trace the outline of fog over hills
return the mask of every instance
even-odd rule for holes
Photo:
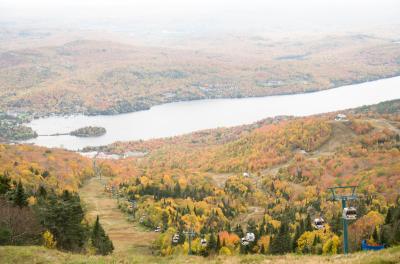
[[[292,0],[274,1],[253,0],[249,1],[227,0],[212,0],[196,1],[192,0],[148,1],[136,0],[130,1],[124,0],[108,1],[84,0],[59,1],[43,0],[36,1],[22,0],[11,1],[7,0],[0,0],[0,23],[7,25],[22,25],[34,27],[104,30],[127,33],[132,36],[164,38],[162,37],[216,36],[222,33],[276,35],[285,33],[285,37],[291,37],[286,33],[323,33],[364,31],[397,28],[400,23],[400,2],[395,0],[354,0],[350,1],[342,0],[333,1],[321,0],[291,1]]]

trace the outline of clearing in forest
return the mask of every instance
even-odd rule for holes
[[[109,180],[106,178],[91,178],[79,191],[80,195],[87,210],[87,217],[92,223],[98,214],[100,218],[100,222],[113,242],[115,248],[115,252],[139,252],[142,254],[151,254],[151,248],[152,242],[156,239],[157,234],[153,232],[147,231],[136,222],[129,222],[127,216],[118,209],[117,200],[112,198],[108,193],[104,192],[104,184]]]

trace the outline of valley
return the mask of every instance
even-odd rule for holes
[[[275,263],[400,264],[400,4],[397,0],[281,0],[277,1],[187,0],[78,0],[60,1],[38,0],[15,0],[0,2],[0,264],[79,263],[226,263],[241,264]]]
[[[397,220],[388,216],[390,212],[397,214],[399,171],[399,124],[400,102],[396,100],[374,105],[337,112],[304,117],[284,117],[270,118],[248,125],[207,130],[169,138],[115,143],[97,149],[109,154],[118,154],[128,151],[146,154],[121,159],[87,158],[70,151],[23,145],[1,145],[0,160],[3,168],[14,181],[21,181],[34,198],[36,188],[43,185],[58,190],[69,189],[80,194],[86,219],[90,224],[98,215],[102,225],[114,244],[114,254],[103,259],[89,257],[89,261],[122,261],[133,257],[142,261],[157,262],[177,262],[200,261],[202,257],[182,257],[188,253],[188,238],[176,244],[170,241],[174,234],[184,235],[187,230],[194,230],[191,251],[196,255],[209,255],[206,260],[225,263],[249,261],[257,263],[272,261],[299,261],[306,262],[331,261],[339,263],[368,263],[364,254],[356,253],[346,257],[340,255],[333,257],[307,257],[296,255],[274,257],[277,238],[283,225],[288,225],[287,239],[295,243],[285,251],[303,254],[309,250],[314,254],[330,255],[342,251],[342,241],[339,204],[331,202],[327,187],[339,185],[357,185],[358,201],[352,204],[358,208],[358,218],[349,225],[349,242],[351,253],[356,252],[362,239],[378,242],[395,243],[392,229]],[[239,238],[246,232],[254,232],[258,241],[251,247],[243,246]],[[326,222],[325,232],[311,227],[314,218],[322,214]],[[216,240],[215,248],[200,246],[200,240],[204,238],[208,241]],[[397,259],[396,253],[372,255],[379,259]],[[43,255],[53,254],[40,248],[27,248],[29,255],[38,250]],[[7,261],[19,257],[18,248],[9,248],[15,256],[7,255]],[[64,261],[67,256],[60,254],[51,257]],[[79,262],[79,256],[67,255]],[[346,116],[338,121],[338,113]],[[317,236],[321,242],[315,242]]]
[[[145,110],[156,105],[173,102],[203,99],[255,97],[299,93],[305,93],[396,76],[400,75],[399,68],[400,45],[385,33],[366,35],[342,35],[306,39],[273,40],[260,36],[249,37],[224,35],[212,42],[194,39],[189,41],[191,49],[174,46],[166,47],[144,46],[134,41],[122,42],[99,39],[98,35],[91,36],[96,40],[83,39],[67,41],[69,35],[72,40],[73,33],[82,34],[84,32],[73,32],[64,36],[62,44],[20,47],[13,49],[4,44],[10,42],[15,46],[16,39],[5,34],[3,42],[4,47],[0,51],[0,109],[30,113],[36,116],[46,116],[51,114],[66,115],[81,113],[89,115],[108,115]],[[46,39],[58,34],[50,31],[48,36],[42,36],[44,43],[54,43]],[[26,34],[18,38],[23,43],[24,38]]]

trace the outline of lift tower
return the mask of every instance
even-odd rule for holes
[[[188,235],[189,248],[188,255],[192,255],[191,243],[193,238],[195,237],[196,233],[194,232],[193,225],[191,225],[190,229],[187,231],[182,232],[187,235]]]
[[[331,191],[333,201],[341,201],[342,205],[342,209],[343,235],[343,248],[344,254],[348,254],[348,220],[357,218],[356,217],[356,213],[355,208],[348,208],[347,205],[347,201],[353,200],[357,200],[357,196],[355,192],[357,187],[358,186],[339,186],[335,187],[331,187],[327,189]]]

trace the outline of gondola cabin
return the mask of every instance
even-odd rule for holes
[[[325,223],[324,219],[320,217],[321,218],[316,218],[314,221],[314,225],[313,225],[315,229],[323,229],[325,225]]]
[[[161,231],[161,227],[159,226],[157,226],[154,231],[155,232],[160,232]]]
[[[256,241],[255,240],[255,234],[253,233],[248,232],[247,234],[246,232],[246,237],[245,237],[247,241],[252,242]]]
[[[172,242],[175,244],[177,244],[178,243],[180,238],[179,234],[174,234],[172,238]]]
[[[201,246],[203,247],[207,246],[207,240],[203,238],[202,238],[200,242]]]
[[[357,212],[356,208],[352,207],[347,207],[343,209],[343,219],[350,220],[355,220],[357,217]]]
[[[245,246],[249,245],[249,241],[245,238],[247,237],[243,237],[242,239],[241,237],[241,243],[244,247]]]

